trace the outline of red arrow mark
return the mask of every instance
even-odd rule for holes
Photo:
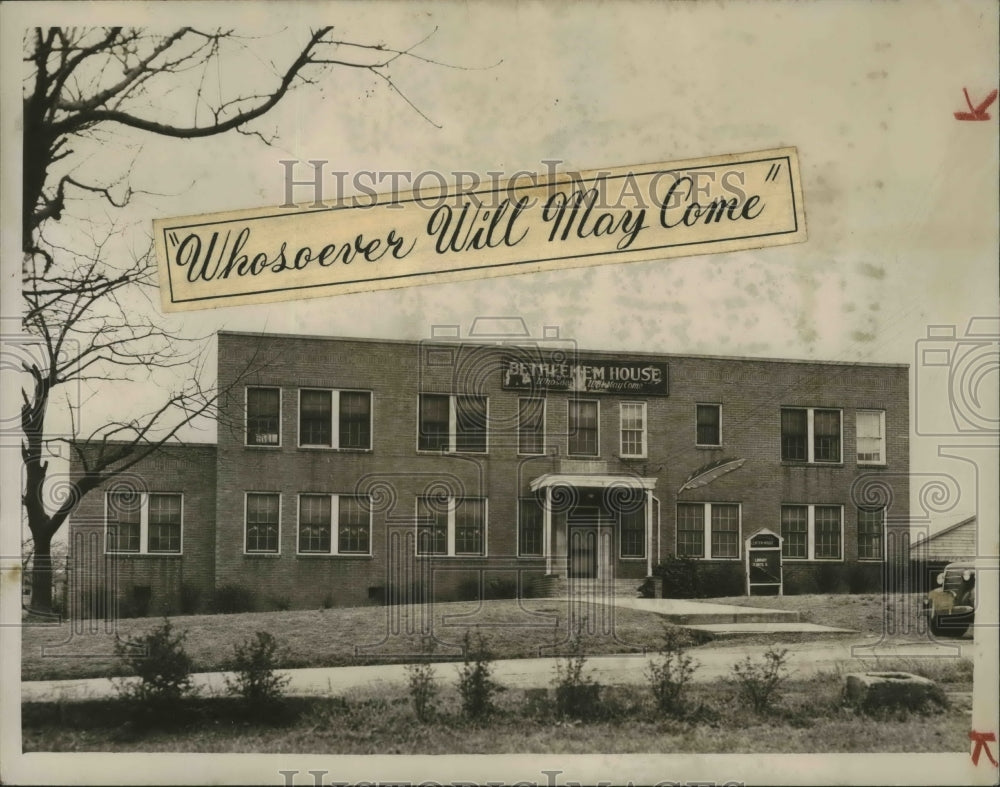
[[[957,120],[970,121],[985,121],[989,120],[991,116],[986,110],[998,97],[998,90],[994,89],[979,105],[973,106],[966,88],[962,88],[969,108],[970,112],[955,112],[954,116]]]
[[[969,736],[970,740],[974,741],[975,745],[971,754],[973,764],[978,765],[980,754],[985,749],[986,756],[992,765],[997,766],[998,762],[993,756],[987,742],[995,742],[997,739],[994,732],[984,732],[970,731]]]

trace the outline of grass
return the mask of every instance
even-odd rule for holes
[[[176,629],[189,632],[184,644],[197,672],[224,670],[233,653],[233,646],[257,631],[267,631],[290,650],[291,657],[282,667],[331,667],[417,660],[423,648],[422,633],[430,628],[436,638],[435,661],[461,660],[461,643],[465,632],[479,627],[495,658],[524,658],[553,655],[568,644],[570,605],[549,599],[440,603],[424,607],[369,607],[214,615],[180,616],[170,618]],[[22,633],[22,680],[48,680],[123,675],[122,666],[114,654],[113,633],[73,634],[69,622],[58,626],[26,626]],[[640,652],[657,648],[663,636],[663,618],[652,613],[626,609],[614,609],[598,605],[573,605],[573,615],[586,618],[594,631],[587,639],[588,655]],[[119,619],[117,626],[119,636],[143,635],[161,622],[158,618]]]
[[[460,715],[460,700],[454,686],[442,686],[442,710],[432,723],[419,724],[404,692],[387,689],[352,692],[340,697],[288,699],[283,716],[266,723],[249,722],[236,701],[224,697],[191,700],[172,722],[156,729],[136,728],[130,720],[127,707],[117,699],[71,703],[27,703],[22,710],[24,751],[257,752],[261,753],[308,752],[364,754],[748,752],[953,752],[967,749],[968,709],[961,701],[934,715],[896,715],[872,720],[841,704],[840,680],[833,674],[787,683],[776,712],[759,716],[737,705],[731,688],[721,681],[692,687],[688,704],[692,710],[684,720],[666,719],[657,714],[646,691],[606,686],[591,721],[566,721],[553,716],[550,690],[547,702],[513,689],[500,693],[497,712],[486,721],[471,723]],[[955,683],[954,688],[971,691],[971,683]]]

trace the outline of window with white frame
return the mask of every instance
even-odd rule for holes
[[[545,427],[545,414],[546,400],[541,398],[519,398],[518,403],[518,453],[526,455],[539,455],[544,453],[545,449],[544,431]]]
[[[840,463],[842,454],[841,447],[841,411],[835,409],[782,407],[781,412],[781,461],[816,463]]]
[[[251,493],[247,492],[245,502],[245,553],[279,553],[280,518],[280,493]]]
[[[843,519],[841,506],[802,504],[781,505],[781,533],[783,541],[783,558],[791,560],[841,560],[843,556]]]
[[[418,450],[475,453],[487,453],[488,397],[475,395],[419,394],[419,419]]]
[[[280,421],[281,390],[277,387],[246,387],[246,404],[245,445],[250,446],[277,447],[281,444]]]
[[[305,447],[325,447],[341,449],[368,450],[372,444],[372,393],[365,391],[322,389],[299,389],[299,445]]]
[[[445,497],[417,497],[416,518],[417,555],[468,556],[481,556],[485,554],[486,531],[486,498]]]
[[[646,495],[642,492],[635,492],[637,496],[625,503],[619,517],[620,526],[619,543],[620,558],[646,558]]]
[[[568,454],[582,456],[599,456],[599,402],[592,400],[582,400],[570,399],[568,403]]]
[[[738,559],[740,555],[741,531],[741,508],[739,503],[677,503],[677,555],[683,557],[718,559]],[[706,556],[706,544],[710,546]]]
[[[349,555],[369,555],[371,543],[371,525],[372,509],[369,497],[361,495],[319,494],[299,494],[298,552],[304,554]]]
[[[518,523],[519,527],[518,546],[518,555],[523,556],[542,556],[544,535],[543,510],[541,502],[535,497],[528,497],[519,499]]]
[[[858,533],[858,558],[862,560],[881,560],[884,556],[884,540],[885,508],[868,509],[859,508],[857,513]]]
[[[142,493],[130,492],[108,492],[106,496],[106,552],[113,553],[154,554],[180,554],[182,545],[183,497],[181,493]]]
[[[621,425],[620,446],[620,453],[623,458],[645,458],[647,451],[646,402],[621,402],[620,407],[620,421]]]
[[[885,412],[880,410],[858,410],[856,414],[856,444],[857,464],[863,464],[882,465],[886,463],[885,442]]]
[[[696,404],[696,446],[721,446],[721,405],[715,404]]]

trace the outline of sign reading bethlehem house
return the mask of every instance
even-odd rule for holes
[[[328,205],[321,202],[307,209],[288,207],[157,220],[153,224],[164,311],[174,311],[294,299],[583,266],[733,251],[803,242],[806,232],[796,149],[784,148],[761,152],[551,176],[521,176],[477,190],[420,189],[416,191]]]
[[[513,358],[506,358],[503,363],[502,386],[504,390],[543,391],[557,391],[668,396],[668,368],[666,363],[585,361],[573,363],[552,361],[527,362]]]

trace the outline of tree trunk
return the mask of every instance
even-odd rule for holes
[[[39,532],[34,535],[34,551],[31,575],[31,596],[30,609],[35,612],[46,613],[52,613],[53,568],[51,550],[51,535]]]

